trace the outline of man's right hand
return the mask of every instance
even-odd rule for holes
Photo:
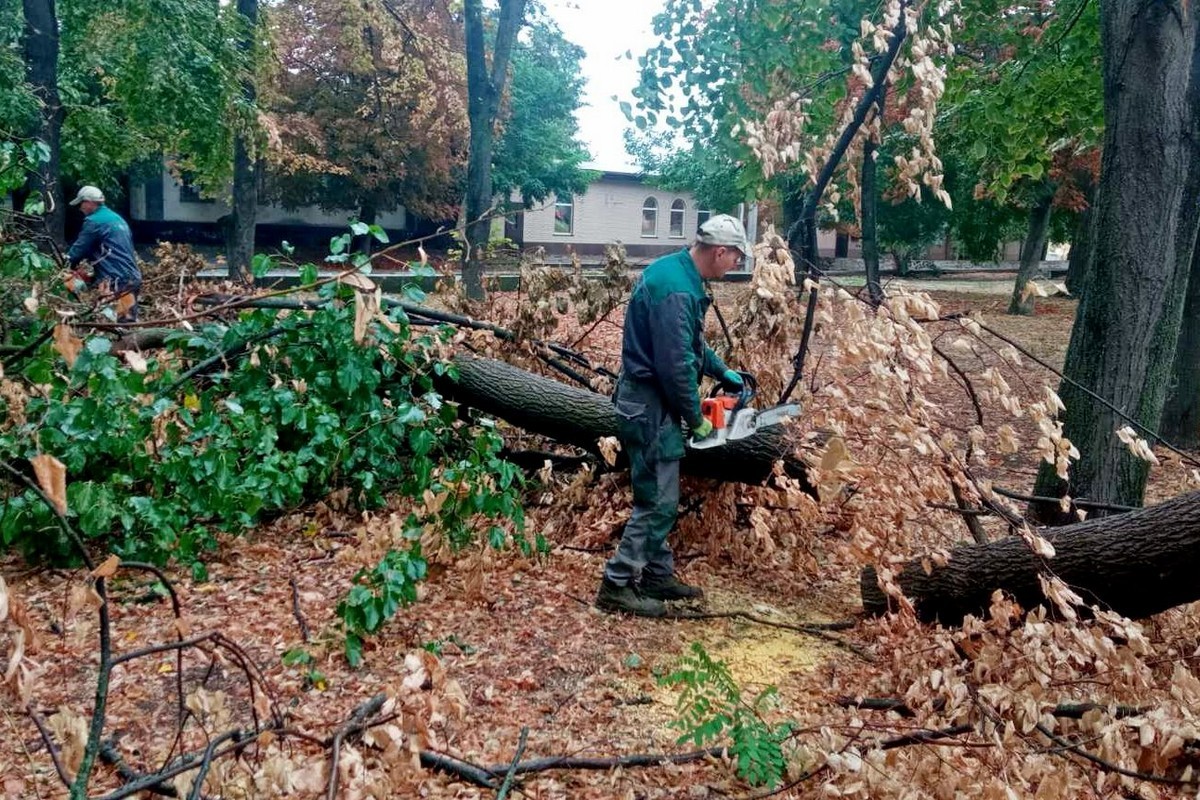
[[[692,429],[693,438],[697,440],[702,440],[712,434],[713,430],[713,425],[706,417],[701,423]]]

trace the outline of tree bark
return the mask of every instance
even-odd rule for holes
[[[58,91],[59,30],[54,0],[23,0],[25,23],[24,53],[26,76],[40,105],[39,120],[33,136],[45,143],[49,151],[49,160],[40,164],[30,178],[30,191],[40,193],[45,205],[45,220],[48,233],[59,246],[64,245],[65,201],[60,181],[61,131],[65,114]]]
[[[1030,210],[1027,236],[1022,248],[1019,268],[1007,313],[1011,315],[1032,315],[1036,309],[1034,295],[1026,293],[1027,284],[1033,279],[1044,247],[1049,224],[1055,189],[1053,183],[1047,182],[1038,188],[1036,200]]]
[[[1190,449],[1200,447],[1200,237],[1193,251],[1180,334],[1176,348],[1170,388],[1159,429],[1160,435],[1174,445]]]
[[[1094,214],[1092,205],[1095,199],[1094,188],[1087,196],[1088,206],[1080,212],[1071,245],[1065,282],[1068,292],[1077,299],[1082,297],[1086,290],[1087,280],[1086,273],[1093,235]]]
[[[234,166],[231,219],[227,232],[226,252],[230,280],[244,283],[251,274],[251,262],[254,253],[256,221],[258,201],[258,171],[252,134],[255,123],[248,120],[243,123],[247,129],[237,133],[234,144]],[[255,30],[257,26],[258,0],[237,0],[237,11],[245,28],[238,46],[247,59],[248,76],[242,85],[243,97],[248,107],[253,109],[256,102],[256,88],[253,78],[253,53]]]
[[[617,427],[611,398],[536,375],[503,362],[459,355],[454,360],[458,373],[457,379],[442,377],[437,384],[438,390],[448,398],[504,420],[514,426],[599,455],[598,439],[616,435]],[[722,447],[705,450],[689,450],[681,466],[685,474],[731,482],[760,484],[770,476],[776,461],[782,461],[785,473],[801,481],[807,492],[813,493],[805,475],[806,465],[795,455],[783,427],[777,426]],[[624,453],[617,465],[623,467]]]
[[[494,142],[494,128],[507,78],[508,67],[516,35],[523,23],[526,0],[500,0],[500,9],[489,75],[484,34],[482,0],[465,0],[464,9],[470,139],[465,206],[467,250],[463,268],[463,278],[467,295],[475,300],[483,298],[483,250],[489,238],[490,221],[484,218],[492,203],[492,154]]]
[[[985,614],[994,591],[1003,590],[1027,610],[1047,603],[1037,576],[1051,571],[1082,596],[1087,603],[1139,619],[1200,598],[1200,583],[1195,578],[1200,567],[1200,492],[1193,492],[1145,509],[1059,528],[1045,534],[1057,552],[1050,560],[1036,556],[1022,538],[1013,536],[984,545],[963,545],[953,550],[949,561],[926,572],[922,558],[911,561],[896,578],[923,621],[959,625],[966,614]],[[864,610],[873,615],[887,612],[890,601],[879,587],[875,570],[869,566],[861,574],[860,587]]]
[[[876,309],[885,301],[880,278],[879,250],[877,216],[878,191],[876,157],[878,145],[873,136],[869,135],[863,151],[861,183],[862,239],[862,256],[864,261],[868,294],[871,303]],[[878,115],[882,121],[884,99],[886,95],[886,86],[878,102]]]
[[[1193,7],[1101,0],[1105,133],[1092,245],[1086,268],[1088,283],[1074,323],[1064,371],[1066,377],[1100,395],[1151,431],[1159,425],[1179,333],[1187,279],[1196,238],[1200,161],[1200,51],[1196,49],[1198,15]],[[1043,464],[1033,495],[1060,496],[1064,490],[1102,502],[1141,505],[1149,465],[1131,454],[1113,433],[1127,422],[1064,381],[1058,392],[1065,404],[1064,433],[1083,454],[1072,467],[1069,487],[1063,487],[1052,469]],[[1040,518],[1055,517],[1055,507],[1034,509]]]
[[[378,216],[378,208],[374,196],[366,196],[362,201],[359,211],[358,221],[370,226],[376,223]],[[370,255],[373,249],[374,236],[370,233],[355,237],[353,247],[355,252]]]

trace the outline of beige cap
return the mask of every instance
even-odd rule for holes
[[[740,221],[728,214],[719,214],[712,217],[700,226],[697,236],[697,241],[707,245],[735,247],[745,255],[749,255],[749,245],[745,231]]]
[[[101,203],[105,202],[105,197],[102,191],[95,186],[85,185],[80,188],[75,198],[71,201],[69,205],[76,206],[85,201]]]

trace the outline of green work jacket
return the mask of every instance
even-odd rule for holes
[[[646,388],[652,387],[665,410],[675,420],[683,420],[690,429],[701,423],[699,387],[702,376],[720,378],[728,368],[703,339],[704,317],[711,302],[688,250],[684,250],[659,258],[647,266],[633,292],[625,316],[622,352],[622,379]]]

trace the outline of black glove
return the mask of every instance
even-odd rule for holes
[[[731,393],[740,393],[745,386],[745,382],[741,374],[732,369],[727,369],[723,374],[720,381],[722,388]]]

